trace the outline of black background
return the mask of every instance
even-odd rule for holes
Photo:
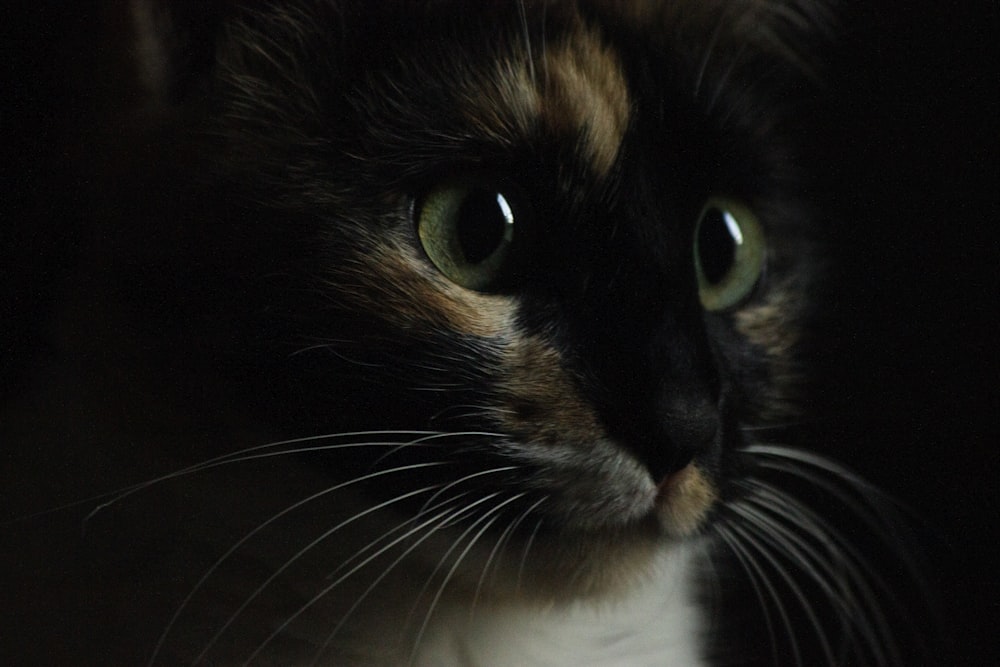
[[[827,397],[837,418],[826,422],[844,459],[913,508],[922,519],[929,582],[937,588],[945,638],[952,654],[934,664],[1000,665],[1000,567],[997,524],[1000,513],[1000,406],[998,402],[998,275],[1000,165],[998,161],[998,6],[996,2],[970,3],[939,2],[908,6],[881,2],[848,11],[844,39],[832,74],[833,110],[843,131],[829,137],[835,203],[843,218],[832,252],[837,264],[830,297],[837,321],[826,359],[832,375]]]
[[[841,38],[830,59],[829,135],[819,138],[829,156],[824,168],[839,222],[833,232],[834,286],[828,298],[835,317],[820,341],[825,373],[821,398],[829,405],[820,429],[854,467],[915,509],[923,519],[922,537],[930,582],[938,589],[948,648],[933,664],[1000,665],[1000,582],[997,519],[1000,514],[1000,406],[998,402],[998,233],[1000,229],[998,144],[998,3],[990,2],[888,3],[852,3],[845,8]],[[0,398],[17,394],[22,367],[44,342],[38,334],[53,288],[74,259],[77,225],[87,180],[67,167],[82,144],[64,124],[66,113],[88,115],[94,99],[75,77],[78,57],[98,62],[108,54],[84,47],[93,32],[93,17],[77,3],[35,3],[29,9],[5,11],[2,71],[3,196],[6,202],[0,225]]]

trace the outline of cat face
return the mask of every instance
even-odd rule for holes
[[[378,664],[372,649],[399,626],[402,656],[417,650],[435,609],[525,604],[534,608],[619,599],[654,579],[665,557],[721,541],[732,546],[755,585],[763,578],[791,635],[790,621],[752,551],[786,575],[771,554],[783,547],[801,562],[844,626],[866,625],[874,596],[832,531],[780,489],[756,479],[762,467],[780,471],[791,458],[754,437],[794,416],[801,396],[798,348],[808,324],[816,226],[797,142],[810,69],[802,44],[821,26],[822,6],[740,3],[483,2],[365,3],[135,5],[143,76],[155,105],[147,114],[156,167],[145,164],[138,191],[169,193],[134,205],[141,224],[121,225],[114,298],[149,341],[158,384],[199,391],[227,421],[206,435],[191,427],[172,440],[151,428],[140,441],[196,464],[112,500],[116,508],[137,502],[150,486],[169,486],[200,510],[183,533],[181,567],[162,569],[169,583],[197,552],[207,570],[156,626],[158,655],[254,657],[290,636],[306,638],[304,655],[361,655],[360,664]],[[878,654],[880,626],[861,650]],[[826,472],[836,469],[801,456],[797,462]],[[838,588],[845,570],[861,593]]]
[[[700,534],[733,489],[728,479],[740,471],[745,428],[788,413],[794,398],[794,349],[799,335],[801,294],[808,283],[808,217],[794,190],[789,108],[777,95],[800,76],[784,41],[751,25],[764,20],[782,31],[785,18],[753,5],[719,12],[679,5],[648,12],[570,3],[487,4],[472,14],[448,3],[360,8],[323,5],[246,10],[225,18],[211,57],[191,66],[199,85],[161,84],[161,98],[194,99],[197,155],[207,146],[211,177],[243,205],[235,233],[264,236],[285,250],[266,269],[284,278],[260,290],[248,330],[280,333],[246,347],[270,358],[294,358],[278,370],[263,413],[283,436],[395,429],[419,434],[399,438],[399,450],[324,454],[335,477],[393,464],[401,487],[483,503],[471,518],[534,544],[531,573],[546,582],[554,569],[576,573],[568,590],[543,589],[571,597],[602,590],[642,569],[660,545]]]

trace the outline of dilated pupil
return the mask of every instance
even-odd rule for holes
[[[466,195],[458,210],[456,230],[459,246],[466,262],[473,265],[481,263],[492,255],[503,242],[508,220],[500,204],[501,195],[494,191],[483,189],[476,189]]]
[[[711,208],[705,212],[698,228],[697,249],[699,261],[704,278],[710,284],[717,284],[723,280],[732,267],[735,260],[736,248],[736,243],[726,223],[723,211],[717,208]]]

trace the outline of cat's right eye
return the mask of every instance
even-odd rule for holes
[[[507,184],[497,188],[497,183],[459,180],[448,182],[433,189],[418,203],[415,212],[418,237],[427,256],[442,274],[454,283],[470,289],[487,292],[498,291],[510,286],[517,258],[514,251],[516,235],[521,233],[528,212],[525,200],[514,186]]]

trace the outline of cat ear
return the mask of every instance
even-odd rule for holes
[[[214,63],[224,17],[232,3],[225,0],[131,0],[132,21],[135,31],[135,50],[140,81],[156,105],[167,105],[181,102],[206,88]]]

